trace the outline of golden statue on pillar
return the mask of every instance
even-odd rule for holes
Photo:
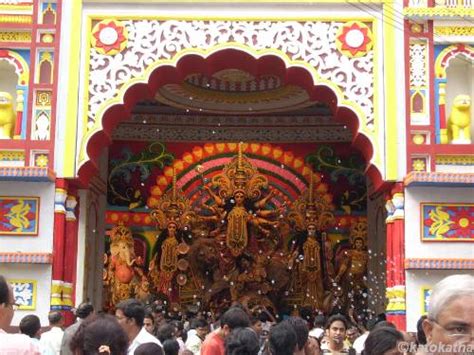
[[[287,217],[296,232],[290,247],[289,266],[292,270],[295,276],[292,287],[294,293],[301,293],[302,297],[301,301],[303,305],[307,305],[322,310],[324,299],[324,278],[323,269],[326,274],[332,274],[330,247],[324,237],[324,232],[334,221],[333,208],[330,195],[326,193],[327,189],[325,185],[321,184],[315,187],[315,183],[321,182],[319,176],[311,172],[309,188],[305,194],[295,201]]]
[[[185,255],[189,250],[190,230],[190,226],[195,219],[196,215],[191,209],[189,201],[176,186],[176,176],[173,172],[173,181],[171,189],[163,195],[158,204],[157,208],[153,209],[151,213],[151,218],[156,222],[158,227],[162,232],[158,235],[156,253],[153,257],[149,267],[149,274],[156,291],[169,297],[170,300],[175,301],[179,298],[177,290],[176,277],[178,276],[181,283],[186,280],[185,274],[178,275],[178,264],[181,255]]]

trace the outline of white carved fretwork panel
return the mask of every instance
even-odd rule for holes
[[[410,86],[419,87],[423,87],[427,85],[427,61],[427,47],[426,43],[410,43]]]
[[[373,100],[374,84],[374,50],[370,48],[365,55],[356,57],[347,56],[339,52],[336,46],[338,32],[345,23],[334,21],[241,21],[129,20],[120,21],[127,31],[126,47],[119,53],[112,55],[103,54],[94,47],[90,50],[88,104],[88,129],[94,127],[96,119],[95,115],[106,101],[116,97],[121,86],[133,79],[142,75],[147,68],[158,60],[171,59],[176,54],[186,49],[198,48],[204,50],[228,43],[238,43],[257,50],[275,49],[284,53],[293,61],[308,63],[315,68],[321,78],[329,81],[338,86],[344,94],[344,98],[358,105],[365,116],[365,124],[369,130],[374,129],[374,105]]]
[[[34,122],[32,133],[32,140],[49,140],[50,138],[50,117],[49,112],[45,111],[38,111]]]
[[[429,92],[428,88],[429,84],[428,69],[428,44],[424,41],[416,40],[412,40],[409,47],[409,56],[410,58],[409,65],[410,101],[410,120],[411,124],[420,125],[425,125],[429,124],[429,112],[428,108],[429,98]]]

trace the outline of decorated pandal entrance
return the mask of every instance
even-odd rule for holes
[[[361,312],[367,308],[367,193],[363,161],[348,143],[327,144],[307,143],[280,144],[219,142],[203,144],[122,142],[112,144],[109,155],[108,200],[106,250],[104,257],[104,304],[110,310],[121,300],[134,297],[149,303],[160,300],[183,312],[193,309],[217,312],[237,301],[251,308],[256,305],[264,305],[278,311],[308,306],[326,313],[337,311],[345,313],[352,307]]]

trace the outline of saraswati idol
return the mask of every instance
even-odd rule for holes
[[[326,229],[334,223],[332,196],[327,193],[327,185],[320,183],[320,176],[311,173],[309,187],[306,193],[293,203],[292,208],[288,214],[288,219],[294,227],[295,234],[291,242],[289,264],[294,274],[294,290],[300,289],[304,295],[303,304],[322,310],[325,296],[324,279],[333,274],[331,249],[328,242],[324,237]]]
[[[175,283],[176,279],[183,276],[178,274],[180,256],[186,254],[189,250],[190,234],[189,227],[197,215],[191,210],[189,201],[176,186],[176,177],[174,174],[172,188],[165,193],[158,203],[157,208],[153,209],[151,213],[151,217],[157,224],[158,228],[161,232],[158,236],[156,247],[156,253],[151,262],[149,267],[151,279],[156,291],[167,296],[172,300],[177,300],[177,295]]]

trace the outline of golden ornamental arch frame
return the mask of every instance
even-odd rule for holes
[[[164,66],[176,66],[177,62],[187,55],[197,55],[205,58],[221,50],[232,49],[243,51],[257,59],[266,55],[276,56],[284,62],[287,68],[303,68],[312,76],[314,85],[323,85],[331,89],[337,97],[339,107],[344,107],[353,111],[357,115],[359,127],[358,132],[366,137],[373,147],[373,157],[370,163],[378,169],[384,180],[393,179],[397,173],[397,159],[387,159],[391,156],[397,156],[396,147],[383,141],[384,131],[391,127],[396,126],[396,110],[389,114],[390,110],[397,103],[389,104],[386,98],[390,93],[395,97],[395,87],[388,87],[382,99],[376,92],[383,73],[379,73],[379,52],[383,54],[383,59],[386,63],[390,53],[394,53],[394,45],[383,47],[378,41],[378,28],[379,24],[377,18],[361,18],[323,19],[327,21],[336,20],[348,22],[353,21],[367,21],[372,22],[374,31],[373,35],[374,39],[373,49],[374,53],[373,65],[374,69],[374,95],[373,104],[375,120],[373,129],[369,129],[364,123],[364,114],[360,107],[352,101],[345,98],[340,88],[332,82],[321,77],[315,67],[302,60],[293,60],[284,52],[275,48],[258,49],[236,42],[230,42],[218,44],[205,49],[199,48],[184,48],[170,58],[156,60],[143,70],[140,75],[136,75],[122,85],[111,98],[103,102],[95,114],[96,118],[92,126],[87,127],[86,114],[83,115],[83,130],[78,136],[80,142],[76,156],[75,175],[90,158],[87,151],[87,145],[92,136],[103,128],[102,118],[105,112],[114,105],[123,104],[126,93],[133,86],[137,84],[146,84],[154,70]],[[90,71],[90,61],[91,43],[90,38],[87,44],[84,72],[86,79],[94,74]],[[105,16],[95,16],[91,15],[87,18],[89,38],[91,36],[92,23],[103,20]],[[88,102],[88,80],[83,88],[84,98],[82,103],[83,107],[83,112],[87,111]],[[384,110],[386,119],[391,119],[388,123],[380,120],[380,101],[385,100]],[[248,18],[228,18],[220,20],[229,21],[248,21]],[[125,21],[124,17],[112,16],[113,20],[120,21]],[[281,19],[281,21],[297,20],[302,21],[306,19]],[[389,29],[383,28],[384,33],[392,31]],[[385,74],[385,81],[389,74]],[[394,137],[389,138],[392,142]]]

